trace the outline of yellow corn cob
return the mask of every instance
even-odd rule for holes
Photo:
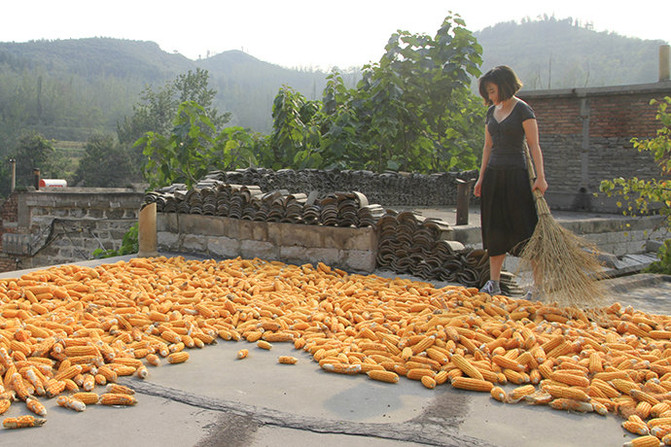
[[[623,447],[660,447],[660,441],[657,437],[650,435],[645,435],[647,436],[642,436],[634,439],[623,444]]]
[[[443,370],[444,371],[439,371],[434,377],[434,379],[437,385],[440,385],[444,383],[448,380],[448,372]]]
[[[0,401],[0,414],[2,414],[9,410],[10,407],[12,402],[10,399],[6,398],[1,398]]]
[[[602,416],[606,416],[607,415],[609,411],[609,407],[607,406],[603,403],[596,400],[593,400],[590,402],[593,408],[594,412]]]
[[[658,399],[650,394],[634,387],[629,393],[635,400],[639,401],[643,401],[648,403],[652,406],[660,403]]]
[[[71,379],[82,372],[82,365],[73,365],[61,371],[59,371],[54,377],[55,380],[62,380]]]
[[[427,388],[431,389],[435,388],[436,384],[436,382],[434,378],[430,376],[426,375],[421,377],[421,383]]]
[[[279,356],[278,359],[278,363],[283,364],[292,364],[292,365],[297,363],[298,359],[292,356]]]
[[[32,412],[39,416],[46,417],[47,411],[44,405],[35,398],[31,396],[26,401],[26,407]]]
[[[413,355],[413,351],[411,347],[404,347],[401,353],[401,359],[405,361],[409,360]]]
[[[80,412],[84,411],[86,408],[86,404],[83,402],[70,396],[61,395],[57,399],[57,404],[62,407],[74,410]]]
[[[661,426],[656,426],[651,428],[649,434],[655,436],[659,439],[663,439],[667,435],[671,434],[671,425],[659,425]]]
[[[269,342],[293,342],[294,337],[291,333],[283,332],[264,332],[262,338]]]
[[[671,410],[671,405],[670,405],[666,402],[660,402],[660,403],[653,405],[651,409],[651,415],[656,418],[660,416],[662,414],[666,412]]]
[[[551,374],[550,379],[572,386],[577,386],[586,388],[589,386],[590,382],[587,377],[569,373],[561,371],[556,371]]]
[[[334,362],[331,363],[325,363],[320,365],[325,371],[337,373],[341,374],[352,375],[357,374],[361,372],[361,364],[350,365]]]
[[[92,405],[98,403],[100,397],[97,393],[93,392],[77,392],[79,393],[74,393],[71,397],[82,402],[87,405]]]
[[[636,415],[643,419],[648,419],[650,415],[652,407],[652,406],[649,402],[641,401],[636,404],[635,411],[635,415]]]
[[[141,379],[145,379],[148,377],[149,373],[148,368],[147,370],[146,366],[142,365],[135,371],[135,375]]]
[[[160,337],[164,339],[166,341],[170,343],[180,343],[181,341],[181,336],[173,331],[171,330],[165,330],[161,333]]]
[[[272,349],[272,344],[264,340],[259,340],[257,343],[257,347],[262,348],[260,349],[268,350]]]
[[[100,395],[99,403],[102,405],[118,405],[127,406],[134,405],[138,402],[134,396],[126,394],[104,393]]]
[[[100,374],[105,377],[108,383],[111,382],[116,382],[118,378],[118,374],[110,368],[109,367],[104,365],[98,368],[98,374]]]
[[[500,402],[504,402],[508,399],[505,392],[502,388],[498,386],[494,386],[490,391],[491,397]]]
[[[508,395],[508,399],[512,402],[516,402],[528,395],[533,394],[536,390],[534,385],[528,384],[530,385],[525,385],[514,388]]]
[[[114,367],[114,371],[117,375],[118,376],[129,376],[133,375],[136,371],[137,367],[132,366],[128,365],[115,365]]]
[[[45,424],[47,419],[38,419],[31,415],[24,416],[7,418],[3,420],[3,428],[8,429],[28,428],[33,427],[39,427]]]
[[[85,374],[84,379],[82,387],[85,391],[92,391],[96,385],[94,376],[90,374]]]
[[[390,383],[397,383],[400,377],[395,372],[383,370],[372,370],[367,373],[368,377],[374,380]]]
[[[649,428],[645,422],[637,415],[631,415],[628,419],[621,424],[623,428],[631,433],[639,435],[646,435],[650,434]]]
[[[453,387],[466,390],[486,392],[490,392],[494,386],[491,382],[470,377],[456,377],[452,379],[451,383]]]
[[[521,372],[525,371],[526,367],[515,360],[509,358],[501,355],[494,355],[492,358],[492,362],[503,368],[511,369],[516,371]]]
[[[100,356],[100,352],[96,346],[88,345],[84,345],[82,346],[72,346],[66,347],[64,351],[65,355],[69,357],[88,356]]]
[[[630,395],[632,390],[641,390],[638,384],[632,381],[618,378],[613,378],[610,382],[614,388],[623,393]]]
[[[466,375],[472,378],[480,380],[484,380],[482,373],[475,366],[469,362],[466,358],[459,354],[453,354],[450,360],[458,368]]]
[[[149,365],[154,366],[159,366],[160,364],[160,359],[157,355],[152,353],[153,354],[148,354],[145,358],[145,359]]]
[[[547,385],[541,388],[548,393],[554,398],[558,399],[561,398],[573,399],[574,400],[588,402],[591,400],[590,396],[584,391],[576,387]]]
[[[186,362],[189,358],[189,353],[184,351],[179,351],[181,352],[172,353],[168,355],[167,359],[169,364],[176,364]]]
[[[591,382],[591,386],[598,388],[605,396],[609,398],[613,398],[617,397],[622,394],[605,381],[599,379],[593,378]]]
[[[432,370],[427,368],[412,368],[407,371],[406,376],[408,379],[415,380],[421,380],[422,377],[427,376],[433,377],[436,373]]]
[[[13,373],[10,378],[9,383],[9,388],[15,391],[18,398],[25,401],[30,397],[30,393],[20,373]]]
[[[554,409],[567,411],[588,412],[593,412],[593,406],[588,402],[580,401],[572,399],[565,398],[553,399],[548,405]]]
[[[134,395],[135,391],[131,388],[127,386],[119,384],[109,384],[106,386],[106,390],[108,393],[117,394],[123,394]]]
[[[247,349],[242,349],[237,352],[236,357],[238,359],[243,359],[247,357],[249,352]]]
[[[603,370],[603,363],[600,355],[596,352],[593,353],[589,355],[589,364],[588,368],[590,373],[594,374],[595,373],[602,372]]]
[[[412,351],[414,355],[419,354],[419,353],[424,351],[435,343],[436,338],[432,335],[433,336],[428,336],[423,339],[411,347]]]

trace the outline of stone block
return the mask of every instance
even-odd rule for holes
[[[195,215],[187,214],[182,214],[180,217],[180,231],[185,234],[198,235],[212,235],[217,236],[223,234],[224,230],[224,225],[220,218],[212,216]]]
[[[157,232],[166,232],[179,233],[179,215],[176,213],[157,213]]]
[[[375,230],[371,228],[357,228],[349,231],[350,237],[346,239],[344,249],[358,251],[375,251],[377,246],[377,234]]]
[[[170,251],[177,251],[179,247],[179,236],[176,232],[166,231],[157,231],[157,246],[163,250]]]
[[[301,265],[308,262],[308,256],[306,252],[308,250],[304,247],[298,246],[283,246],[279,248],[279,259],[285,262],[290,264]]]
[[[328,265],[342,265],[342,255],[341,257],[342,250],[335,248],[307,248],[306,250],[307,262],[314,264],[318,262],[322,262]]]
[[[279,259],[279,248],[271,243],[270,242],[255,240],[242,240],[240,244],[240,255],[244,258],[250,259],[256,257],[267,260],[274,260]]]
[[[206,238],[200,235],[189,234],[185,234],[182,240],[180,245],[183,250],[188,252],[199,253],[207,253],[207,242]]]
[[[244,240],[264,241],[268,241],[268,231],[266,222],[262,222],[246,220],[241,219],[239,222],[239,239]]]
[[[221,235],[233,239],[240,239],[240,220],[231,218],[220,218],[222,221],[222,231]]]
[[[207,246],[208,252],[218,257],[229,258],[234,258],[240,255],[241,244],[238,240],[222,236],[218,237],[207,237]]]
[[[365,250],[350,250],[343,253],[343,265],[349,271],[368,273],[372,273],[376,267],[376,255],[375,251]]]
[[[275,225],[279,231],[278,235],[270,232],[270,228],[271,224],[269,224],[269,240],[279,245],[285,246],[313,247],[324,247],[323,234],[328,231],[328,228],[320,226],[295,224],[280,223]],[[277,239],[273,238],[277,235]]]

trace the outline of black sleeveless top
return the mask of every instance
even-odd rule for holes
[[[525,150],[523,145],[525,136],[524,129],[522,123],[528,119],[535,119],[535,115],[533,109],[526,103],[518,100],[513,109],[507,117],[499,122],[493,116],[495,106],[491,106],[487,112],[485,122],[493,143],[490,157],[488,162],[487,167],[501,168],[526,168]]]

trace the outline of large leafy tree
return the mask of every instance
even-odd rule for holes
[[[143,152],[147,159],[145,167],[145,176],[151,187],[158,187],[176,183],[184,183],[190,188],[211,169],[227,170],[243,166],[248,166],[255,163],[254,153],[265,143],[263,139],[239,127],[230,127],[218,131],[204,107],[193,101],[184,101],[179,107],[172,123],[172,130],[166,135],[156,132],[148,132],[136,142],[136,146],[143,147]]]
[[[479,75],[482,49],[458,15],[449,15],[434,37],[400,31],[392,35],[379,62],[364,67],[362,79],[355,89],[347,89],[337,73],[330,75],[321,103],[311,102],[285,88],[280,90],[273,109],[274,129],[271,145],[276,152],[274,161],[288,166],[337,167],[363,168],[381,171],[388,169],[424,172],[434,172],[452,169],[472,169],[476,167],[481,137],[481,126],[484,110],[479,100],[470,91],[471,77]]]
[[[133,106],[133,114],[129,117],[125,117],[117,126],[117,135],[119,143],[128,151],[135,166],[141,167],[145,165],[147,161],[143,153],[144,146],[135,146],[136,141],[142,137],[146,132],[150,132],[167,137],[171,133],[174,119],[182,103],[192,101],[197,103],[202,107],[204,114],[212,125],[212,133],[221,128],[230,120],[230,113],[221,113],[213,104],[217,92],[209,87],[209,71],[198,68],[194,71],[190,70],[186,73],[178,76],[155,91],[150,87],[146,87],[140,95],[140,102]],[[137,175],[142,174],[139,168]]]
[[[133,172],[131,160],[128,154],[118,143],[113,135],[107,134],[96,134],[89,138],[85,147],[85,154],[80,161],[75,174],[75,184],[90,187],[124,187],[133,180]]]

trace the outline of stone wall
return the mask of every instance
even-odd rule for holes
[[[18,268],[30,268],[91,259],[93,251],[97,249],[116,249],[120,247],[123,236],[136,221],[144,193],[125,189],[91,188],[69,188],[65,189],[46,189],[38,191],[15,191],[2,206],[2,226],[0,230],[2,237],[2,254],[0,258],[0,271],[14,270]]]
[[[606,212],[617,212],[616,200],[594,195],[598,190],[601,181],[618,177],[635,177],[648,179],[659,175],[660,169],[655,163],[652,154],[638,152],[631,142],[632,138],[654,138],[661,123],[655,119],[658,106],[649,104],[651,99],[661,99],[671,94],[671,81],[664,81],[652,84],[581,89],[519,92],[519,96],[534,108],[539,126],[540,142],[545,160],[546,174],[550,188],[545,196],[553,209],[592,210]]]
[[[298,264],[321,262],[348,270],[369,273],[376,268],[377,236],[374,228],[339,227],[316,225],[308,225],[274,222],[260,222],[216,216],[170,213],[158,213],[157,224],[158,250],[166,252],[197,253],[201,255],[223,258],[234,258],[240,256],[244,258],[260,258]]]

